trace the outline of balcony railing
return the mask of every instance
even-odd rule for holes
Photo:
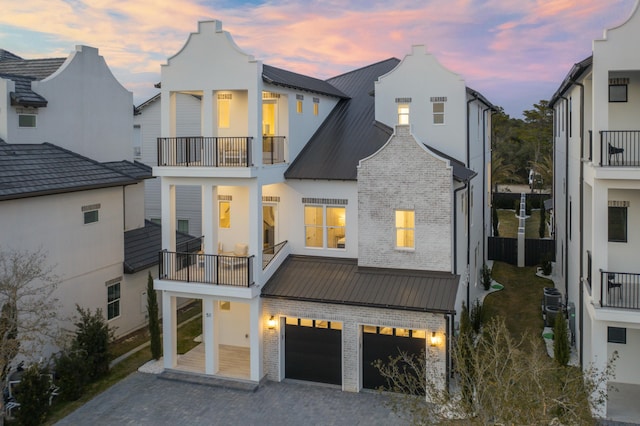
[[[205,167],[248,167],[252,165],[251,152],[251,137],[181,137],[157,138],[158,166]]]
[[[263,164],[277,164],[285,162],[285,136],[263,136],[263,146],[262,150],[263,154]]]
[[[626,273],[605,271],[601,271],[601,306],[605,307],[631,309],[640,309],[640,274],[636,273]]]
[[[285,240],[285,241],[279,243],[275,245],[264,248],[263,251],[262,261],[263,265],[263,270],[268,266],[271,261],[280,251],[287,243],[289,241]]]
[[[214,255],[194,253],[161,251],[159,255],[159,275],[161,279],[185,282],[244,287],[249,287],[254,284],[253,273],[254,256],[236,256]]]
[[[610,166],[614,167],[627,166],[640,166],[640,130],[635,130],[631,131],[600,131],[600,166]]]

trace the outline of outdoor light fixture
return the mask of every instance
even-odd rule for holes
[[[276,321],[274,316],[272,315],[271,315],[267,322],[267,325],[269,329],[275,329],[276,327]]]
[[[434,330],[431,335],[430,341],[430,345],[433,347],[437,346],[439,342],[439,339],[436,332]]]

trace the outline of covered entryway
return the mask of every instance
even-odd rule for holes
[[[285,377],[294,379],[340,385],[342,384],[342,328],[341,323],[336,322],[287,317],[285,327]]]
[[[363,381],[362,386],[367,389],[377,389],[381,386],[386,386],[387,382],[380,374],[378,370],[372,363],[379,359],[386,363],[390,357],[396,357],[402,352],[415,355],[419,355],[426,350],[426,332],[423,330],[416,330],[375,326],[363,326],[362,353],[362,377]]]

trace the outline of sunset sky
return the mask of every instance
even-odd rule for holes
[[[160,80],[160,65],[181,48],[200,20],[218,19],[243,50],[268,64],[323,79],[391,57],[401,58],[411,51],[411,45],[424,44],[444,65],[464,78],[468,86],[479,91],[511,116],[518,117],[540,99],[549,99],[572,65],[591,54],[592,39],[602,38],[604,29],[619,25],[631,14],[636,0],[286,0],[3,0],[0,22],[0,47],[27,59],[47,57],[65,57],[79,44],[97,47],[118,80],[133,93],[136,106],[158,92],[152,85]]]

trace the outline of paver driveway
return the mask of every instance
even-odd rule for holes
[[[96,397],[57,424],[62,425],[182,425],[298,425],[398,425],[405,424],[383,404],[384,396],[374,393],[355,393],[343,392],[338,389],[308,384],[267,382],[255,392],[242,391],[161,379],[154,375],[136,372]]]

